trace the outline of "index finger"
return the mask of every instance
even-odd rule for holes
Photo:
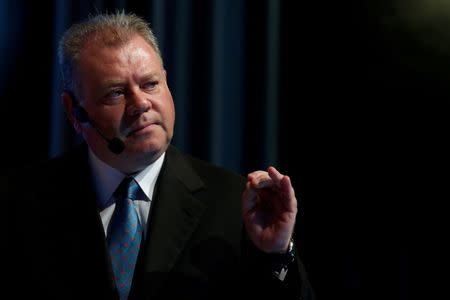
[[[278,185],[285,176],[278,171],[275,167],[271,166],[270,166],[267,171],[270,177],[274,182],[274,183]]]

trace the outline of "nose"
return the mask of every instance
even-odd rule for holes
[[[130,92],[127,101],[127,108],[126,108],[128,116],[133,116],[141,114],[150,110],[152,106],[151,100],[149,95],[141,91],[136,91],[134,92]]]

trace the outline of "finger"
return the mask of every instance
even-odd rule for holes
[[[270,166],[267,171],[269,176],[273,180],[275,184],[279,184],[280,182],[285,176],[278,171],[275,167],[271,166]]]
[[[285,196],[284,198],[291,209],[297,209],[297,200],[295,194],[295,192],[292,186],[289,176],[283,176],[283,178],[280,183],[281,188],[282,192]]]
[[[256,194],[255,190],[251,187],[249,182],[248,182],[244,191],[242,195],[242,210],[243,214],[245,214],[249,211],[255,206],[256,202]]]
[[[274,186],[272,185],[274,184],[272,179],[265,177],[263,178],[259,178],[251,183],[252,188],[257,189],[261,189],[266,188]]]
[[[268,173],[264,171],[257,171],[250,173],[248,176],[248,183],[249,181],[251,187],[255,189],[259,189],[269,187],[273,185],[273,182]]]
[[[260,170],[259,170],[248,174],[247,179],[250,180],[251,180],[267,176],[268,177],[269,177],[267,173],[267,172]]]

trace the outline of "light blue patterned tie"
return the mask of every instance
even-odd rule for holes
[[[126,177],[121,183],[115,192],[116,200],[116,206],[110,223],[107,241],[108,247],[110,253],[116,284],[121,300],[127,300],[133,277],[136,262],[142,238],[142,226],[139,220],[137,212],[134,206],[133,201],[144,195],[136,181],[131,177]]]

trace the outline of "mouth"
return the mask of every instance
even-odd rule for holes
[[[155,126],[159,126],[159,124],[155,123],[151,123],[143,125],[142,125],[131,129],[129,133],[126,134],[126,137],[143,135],[149,133]]]

